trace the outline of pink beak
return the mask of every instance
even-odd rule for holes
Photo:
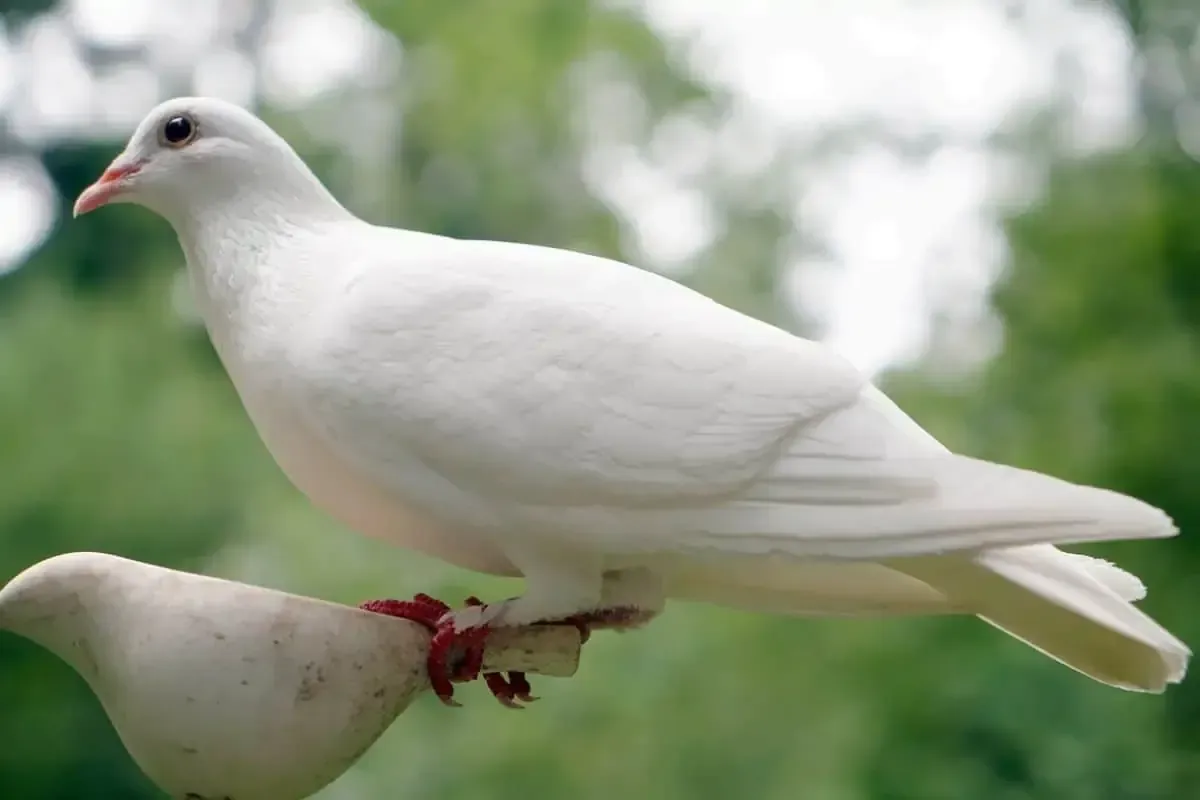
[[[98,180],[83,191],[75,202],[73,210],[73,216],[78,217],[107,204],[125,188],[128,178],[136,174],[141,168],[141,162],[124,163],[115,162],[109,168],[105,170]]]

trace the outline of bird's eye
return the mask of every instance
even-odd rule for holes
[[[162,139],[166,145],[176,148],[183,147],[195,137],[196,127],[192,120],[186,116],[179,115],[168,118],[162,127]]]

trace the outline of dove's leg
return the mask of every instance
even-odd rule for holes
[[[452,613],[447,605],[426,595],[417,595],[412,601],[380,600],[362,605],[367,610],[405,618],[422,624],[434,634],[427,666],[432,687],[444,704],[455,705],[452,683],[472,680],[480,676],[484,645],[492,627],[537,624],[572,624],[579,628],[585,642],[593,629],[628,629],[641,626],[661,612],[665,601],[662,580],[654,571],[638,568],[600,572],[598,561],[579,559],[566,562],[577,569],[544,570],[526,575],[528,589],[524,595],[487,606],[474,597],[466,599],[466,608]],[[507,675],[492,673],[482,675],[491,692],[505,705],[520,708],[519,702],[535,701],[525,674],[514,672]],[[592,576],[584,564],[598,567]]]
[[[472,605],[456,611],[451,616],[457,629],[464,630],[480,627],[519,627],[547,621],[562,621],[574,615],[601,607],[603,597],[604,573],[602,558],[594,555],[547,547],[514,548],[510,547],[506,554],[525,579],[525,592],[519,596],[486,605]]]
[[[665,605],[665,594],[661,577],[649,569],[633,568],[602,573],[599,601],[590,608],[572,614],[557,616],[539,616],[528,624],[571,624],[578,628],[583,642],[587,641],[592,631],[597,629],[628,630],[643,626],[660,613]],[[485,674],[484,678],[493,694],[503,703],[512,707],[519,707],[514,701],[531,702],[537,699],[531,692],[531,688],[525,673],[511,672],[506,676],[496,673]],[[502,619],[504,612],[489,617],[488,610],[498,607],[511,610],[512,605],[531,597],[529,591],[524,596],[490,606],[482,606],[474,597],[468,600],[468,611],[478,614],[481,619]],[[486,621],[465,630],[469,634],[499,624],[512,624],[508,622],[498,623]],[[451,615],[454,620],[460,620],[465,614],[461,611]]]
[[[599,557],[543,544],[537,547],[510,547],[507,555],[525,578],[526,590],[522,595],[492,604],[468,601],[468,607],[448,614],[442,621],[450,627],[437,644],[454,648],[462,637],[468,642],[478,641],[481,649],[490,630],[499,627],[512,627],[553,622],[569,622],[577,625],[586,641],[587,629],[571,619],[600,606],[603,595],[603,564]],[[535,700],[526,676],[518,671],[506,674],[492,673],[484,675],[485,682],[500,702],[511,707],[519,707],[516,701],[529,702]]]
[[[597,607],[602,597],[603,572],[600,558],[543,546],[536,548],[513,548],[509,555],[526,580],[526,592],[521,596],[488,606],[475,598],[468,598],[465,608],[452,612],[447,605],[426,595],[419,595],[411,601],[379,600],[363,604],[363,609],[408,619],[423,625],[433,633],[427,665],[431,686],[442,701],[449,705],[458,705],[453,699],[453,683],[479,678],[487,636],[494,627],[527,625],[549,620],[560,621]],[[490,690],[505,706],[518,707],[517,701],[533,701],[527,679],[520,673],[509,674],[490,673],[483,676]],[[513,558],[514,552],[525,557]]]

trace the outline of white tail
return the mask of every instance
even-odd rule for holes
[[[726,515],[706,509],[690,540],[689,563],[677,566],[667,587],[673,596],[784,614],[974,614],[1053,658],[1101,682],[1130,690],[1160,692],[1185,677],[1190,649],[1131,603],[1146,595],[1140,580],[1107,562],[1058,550],[1054,543],[1171,537],[1178,531],[1166,513],[1132,497],[1097,488],[1078,485],[1038,473],[952,454],[873,386],[854,404],[813,424]]]
[[[1062,663],[1104,684],[1135,691],[1159,692],[1183,679],[1191,653],[1188,647],[1128,601],[1142,596],[1141,581],[1106,563],[1069,554],[1045,545],[983,552],[972,556],[918,558],[892,564],[946,593],[956,605],[964,605],[986,621]]]

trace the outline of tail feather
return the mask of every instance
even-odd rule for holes
[[[1096,580],[1127,602],[1136,602],[1145,598],[1147,591],[1145,584],[1137,577],[1111,563],[1104,560],[1083,555],[1055,550],[1061,557],[1071,561],[1077,567],[1086,571]]]
[[[991,624],[1058,661],[1098,681],[1127,690],[1157,692],[1184,679],[1191,649],[1126,599],[1143,594],[1140,581],[1107,563],[1065,553],[1051,547],[1030,547],[983,552],[973,556],[912,559],[891,565],[936,587]]]
[[[1134,498],[1024,470],[952,454],[875,388],[870,388],[856,404],[813,424],[727,515],[705,509],[702,534],[692,534],[687,554],[693,566],[674,575],[672,595],[777,613],[854,614],[971,613],[1068,666],[1106,684],[1137,691],[1160,692],[1183,679],[1191,653],[1187,646],[1133,605],[1146,595],[1141,580],[1104,561],[1061,551],[1052,545],[1072,542],[1169,537],[1178,532],[1167,514]]]

